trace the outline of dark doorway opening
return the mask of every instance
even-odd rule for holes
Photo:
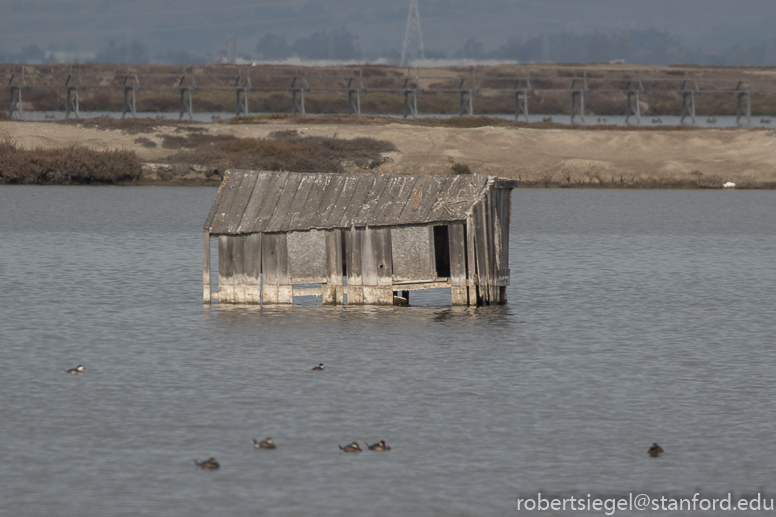
[[[442,226],[433,226],[434,238],[435,262],[436,266],[437,277],[450,277],[450,263],[449,242],[448,225]]]

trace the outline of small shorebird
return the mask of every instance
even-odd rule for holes
[[[648,450],[648,454],[652,457],[657,457],[664,452],[664,450],[659,444],[655,443],[653,443],[651,447]]]
[[[339,445],[339,447],[342,452],[362,452],[362,450],[358,444],[357,442],[353,442],[343,447]]]
[[[324,370],[324,366],[323,363],[320,363],[319,365],[312,368],[313,371],[320,371]]]
[[[267,449],[273,449],[277,448],[272,438],[268,437],[263,441],[259,442],[255,438],[253,439],[254,445],[256,448]]]
[[[79,374],[77,375],[83,374],[84,370],[84,368],[82,365],[78,365],[77,367],[66,370],[65,369],[66,373],[73,374]]]
[[[371,445],[366,444],[369,450],[380,451],[389,451],[392,449],[385,443],[386,442],[382,440],[378,442]]]
[[[201,462],[194,460],[196,466],[201,469],[218,469],[220,466],[216,459],[212,457],[208,458],[208,459]]]

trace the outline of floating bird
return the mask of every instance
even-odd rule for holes
[[[660,118],[653,118],[651,122],[654,124],[662,124],[662,119]]]
[[[763,124],[769,124],[771,123],[771,119],[769,118],[761,118],[760,122]]]
[[[66,370],[65,369],[66,373],[73,374],[79,374],[77,375],[83,374],[84,370],[84,368],[82,365],[78,365],[77,367]]]
[[[357,442],[353,442],[343,447],[339,445],[339,447],[342,452],[362,452],[362,450],[358,444]]]
[[[736,186],[737,185],[733,182],[729,182],[729,181],[723,184],[723,188],[735,188]]]
[[[715,118],[707,118],[706,122],[709,124],[715,124],[717,123],[717,119]]]
[[[273,449],[277,448],[272,438],[269,437],[265,439],[266,440],[260,442],[255,439],[253,439],[254,445],[256,448],[267,449]]]
[[[320,363],[319,365],[312,368],[313,371],[320,371],[324,370],[324,366],[323,363]]]
[[[549,117],[544,117],[542,120],[542,122],[552,122],[552,118],[551,116]]]
[[[218,469],[220,466],[216,459],[211,457],[206,460],[201,462],[194,460],[196,466],[201,469]]]
[[[651,447],[648,450],[648,452],[649,456],[653,457],[657,457],[664,452],[664,450],[659,444],[655,443],[653,443]]]
[[[378,442],[371,445],[366,444],[369,450],[380,451],[390,451],[391,447],[386,444],[385,441],[382,440]]]

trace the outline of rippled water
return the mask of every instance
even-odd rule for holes
[[[201,305],[201,228],[215,188],[1,187],[0,196],[0,288],[2,292],[0,395],[0,515],[88,516],[313,515],[378,516],[411,515],[515,515],[515,498],[541,490],[555,493],[692,492],[754,491],[772,487],[776,468],[776,268],[776,192],[712,191],[596,191],[518,190],[513,195],[510,305],[476,309],[443,308],[450,294],[412,297],[424,307],[237,307]],[[389,453],[340,454],[337,444],[383,440],[393,447]],[[275,451],[255,451],[250,439],[272,436],[279,446]],[[217,456],[221,470],[200,472],[191,460]],[[655,440],[667,449],[663,458],[649,459],[645,450]],[[81,363],[87,368],[83,376],[66,375],[63,370]],[[325,372],[309,371],[318,362],[326,363]]]

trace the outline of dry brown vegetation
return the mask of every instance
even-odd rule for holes
[[[0,144],[0,184],[115,184],[128,182],[140,177],[142,165],[140,160],[134,152],[122,150],[108,151],[97,151],[78,146],[73,146],[61,149],[20,149],[12,140],[6,140]]]
[[[175,142],[182,148],[190,147],[186,137],[194,144],[192,150],[183,150],[171,156],[167,161],[172,164],[197,164],[221,171],[231,168],[277,171],[312,172],[339,172],[352,167],[363,169],[372,169],[383,163],[384,159],[381,153],[395,151],[395,146],[389,142],[366,138],[344,139],[314,136],[300,136],[296,130],[273,132],[269,138],[240,138],[224,135],[217,138],[204,136],[208,143],[200,142],[200,135],[190,135]]]

